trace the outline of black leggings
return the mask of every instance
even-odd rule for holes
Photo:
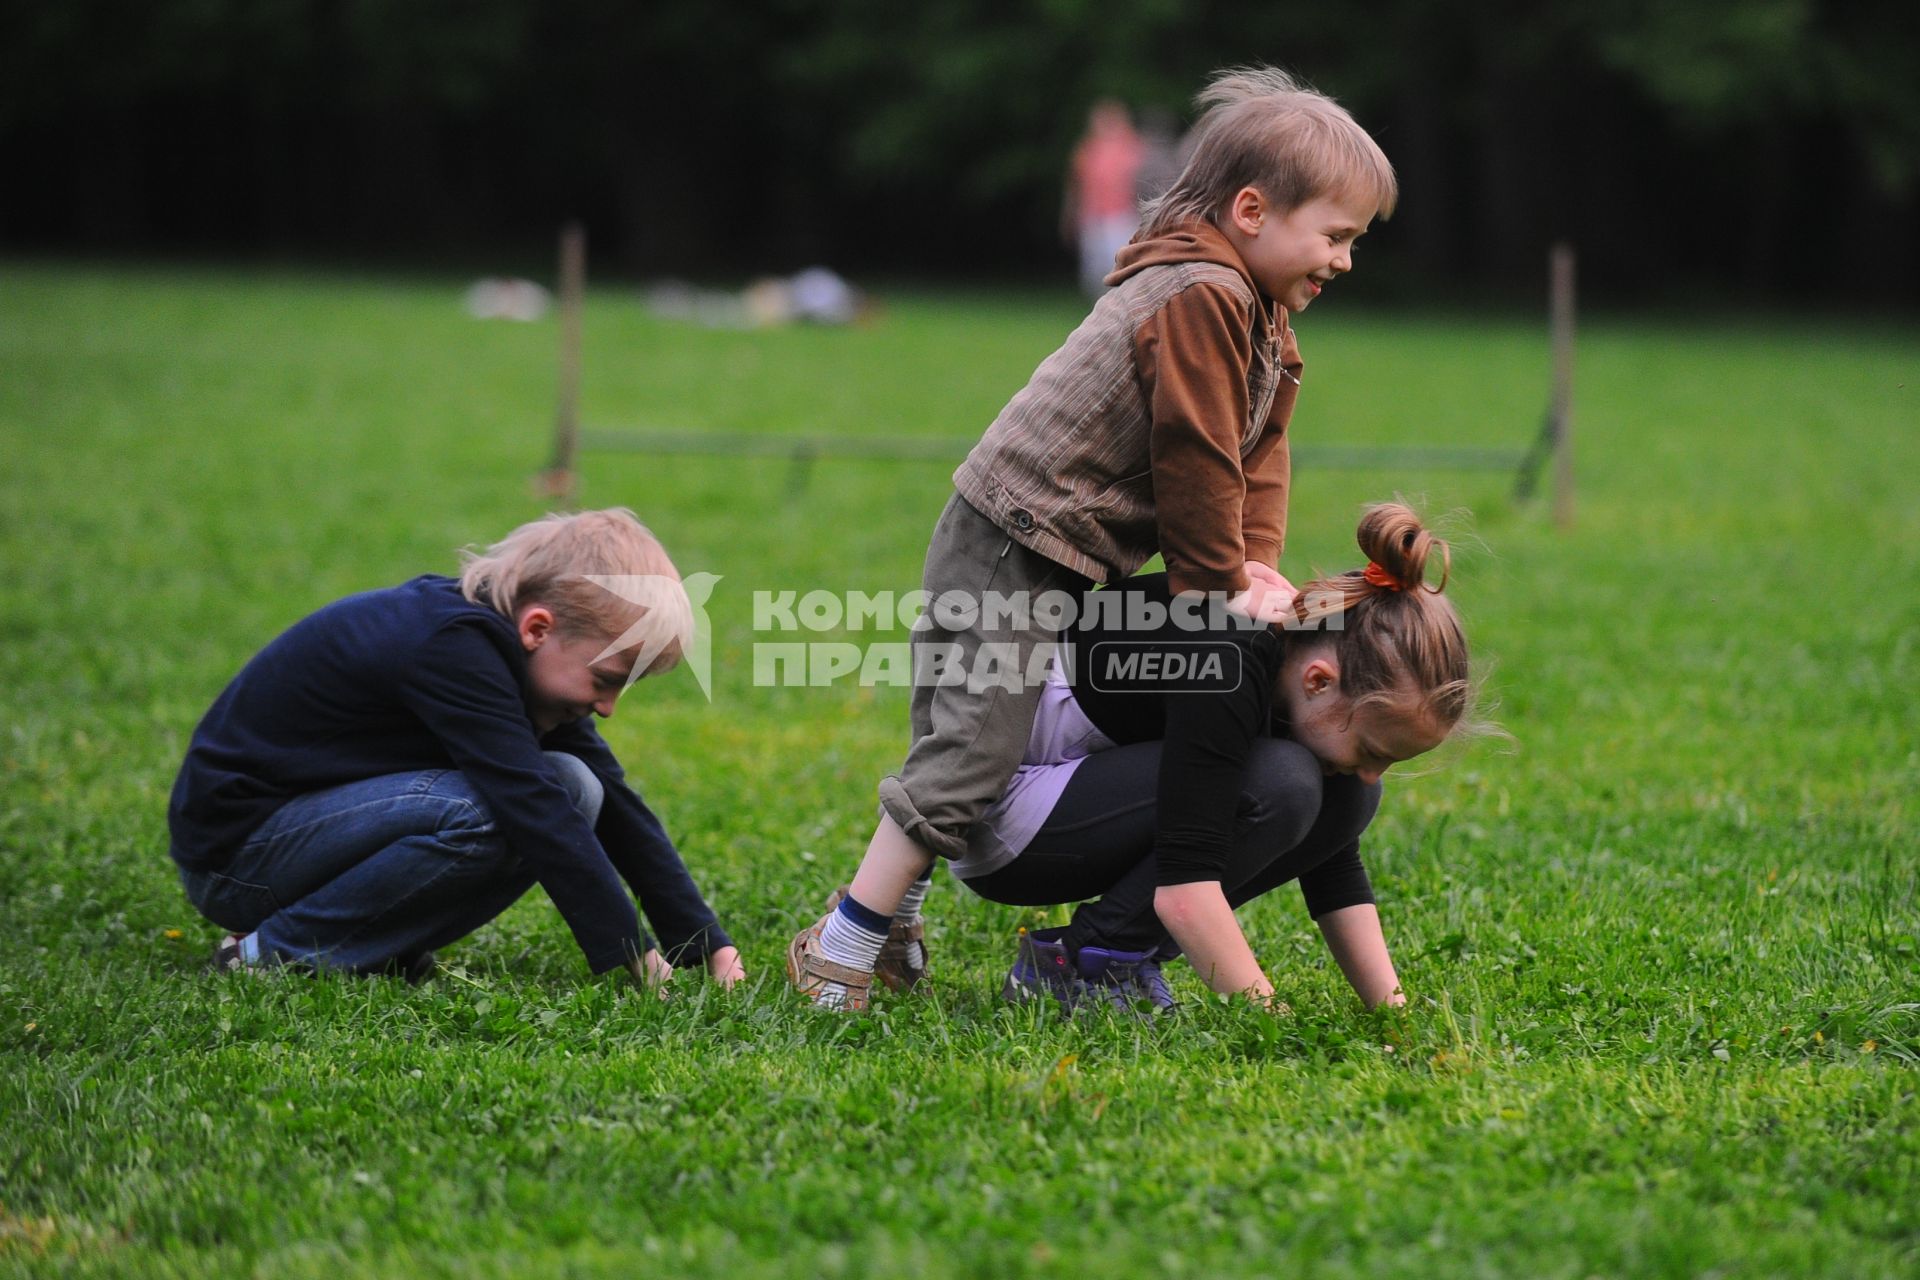
[[[1132,951],[1173,949],[1152,904],[1159,881],[1155,845],[1160,741],[1117,747],[1083,759],[1038,834],[1014,860],[993,873],[962,882],[985,899],[1012,905],[1039,906],[1080,900],[1065,938],[1070,948],[1092,945]],[[1288,881],[1307,875],[1334,855],[1352,850],[1377,809],[1382,787],[1347,775],[1325,775],[1316,757],[1290,739],[1258,739],[1250,753],[1222,884],[1229,904],[1235,908]]]

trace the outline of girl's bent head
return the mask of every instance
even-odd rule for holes
[[[523,525],[483,552],[464,551],[460,587],[467,600],[488,605],[524,630],[527,613],[538,608],[550,616],[549,629],[563,640],[609,645],[619,640],[623,664],[630,649],[639,675],[655,674],[677,665],[692,629],[692,610],[678,572],[657,538],[627,508],[550,515]]]
[[[1425,753],[1458,731],[1469,720],[1473,698],[1467,646],[1459,616],[1443,593],[1450,568],[1449,546],[1425,529],[1416,513],[1402,503],[1382,503],[1366,510],[1356,535],[1367,566],[1313,581],[1303,588],[1283,629],[1288,643],[1278,688],[1278,707],[1290,720],[1294,736],[1334,772],[1358,774],[1371,782],[1394,763]],[[1427,586],[1429,570],[1438,567],[1439,581]]]

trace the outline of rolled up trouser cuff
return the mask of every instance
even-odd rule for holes
[[[898,777],[889,775],[879,783],[879,796],[883,810],[907,835],[929,852],[949,861],[965,857],[969,849],[965,836],[940,830],[919,812]]]

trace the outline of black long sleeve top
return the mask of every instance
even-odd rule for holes
[[[528,661],[511,622],[491,608],[465,600],[453,579],[428,574],[395,587],[346,597],[295,623],[246,664],[199,722],[173,789],[168,813],[172,856],[183,868],[221,870],[273,811],[297,795],[387,774],[442,768],[459,769],[485,800],[498,826],[564,916],[594,973],[604,972],[654,946],[621,882],[632,888],[668,959],[682,967],[698,964],[715,948],[731,945],[660,822],[632,787],[589,716],[538,736],[527,710]],[[590,828],[543,754],[547,750],[571,753],[588,765],[603,784],[606,798],[597,825]]]
[[[1176,614],[1167,574],[1132,577],[1119,586],[1086,593],[1076,626],[1061,637],[1075,699],[1094,726],[1118,745],[1157,740],[1164,742],[1157,786],[1157,828],[1154,848],[1162,886],[1222,879],[1252,744],[1261,736],[1287,736],[1288,726],[1274,696],[1285,651],[1284,637],[1273,627],[1198,609]],[[1375,900],[1356,841],[1300,872],[1300,884],[1311,916]]]

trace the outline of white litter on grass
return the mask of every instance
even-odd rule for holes
[[[466,292],[465,307],[468,314],[475,319],[504,319],[525,322],[537,321],[545,316],[551,305],[551,293],[534,281],[518,278],[484,278],[475,282]]]
[[[661,317],[698,323],[710,328],[743,329],[777,328],[798,323],[828,326],[850,325],[870,316],[873,303],[865,294],[830,268],[815,265],[789,277],[766,277],[754,281],[740,292],[702,288],[677,280],[663,281],[646,290],[648,309]]]

